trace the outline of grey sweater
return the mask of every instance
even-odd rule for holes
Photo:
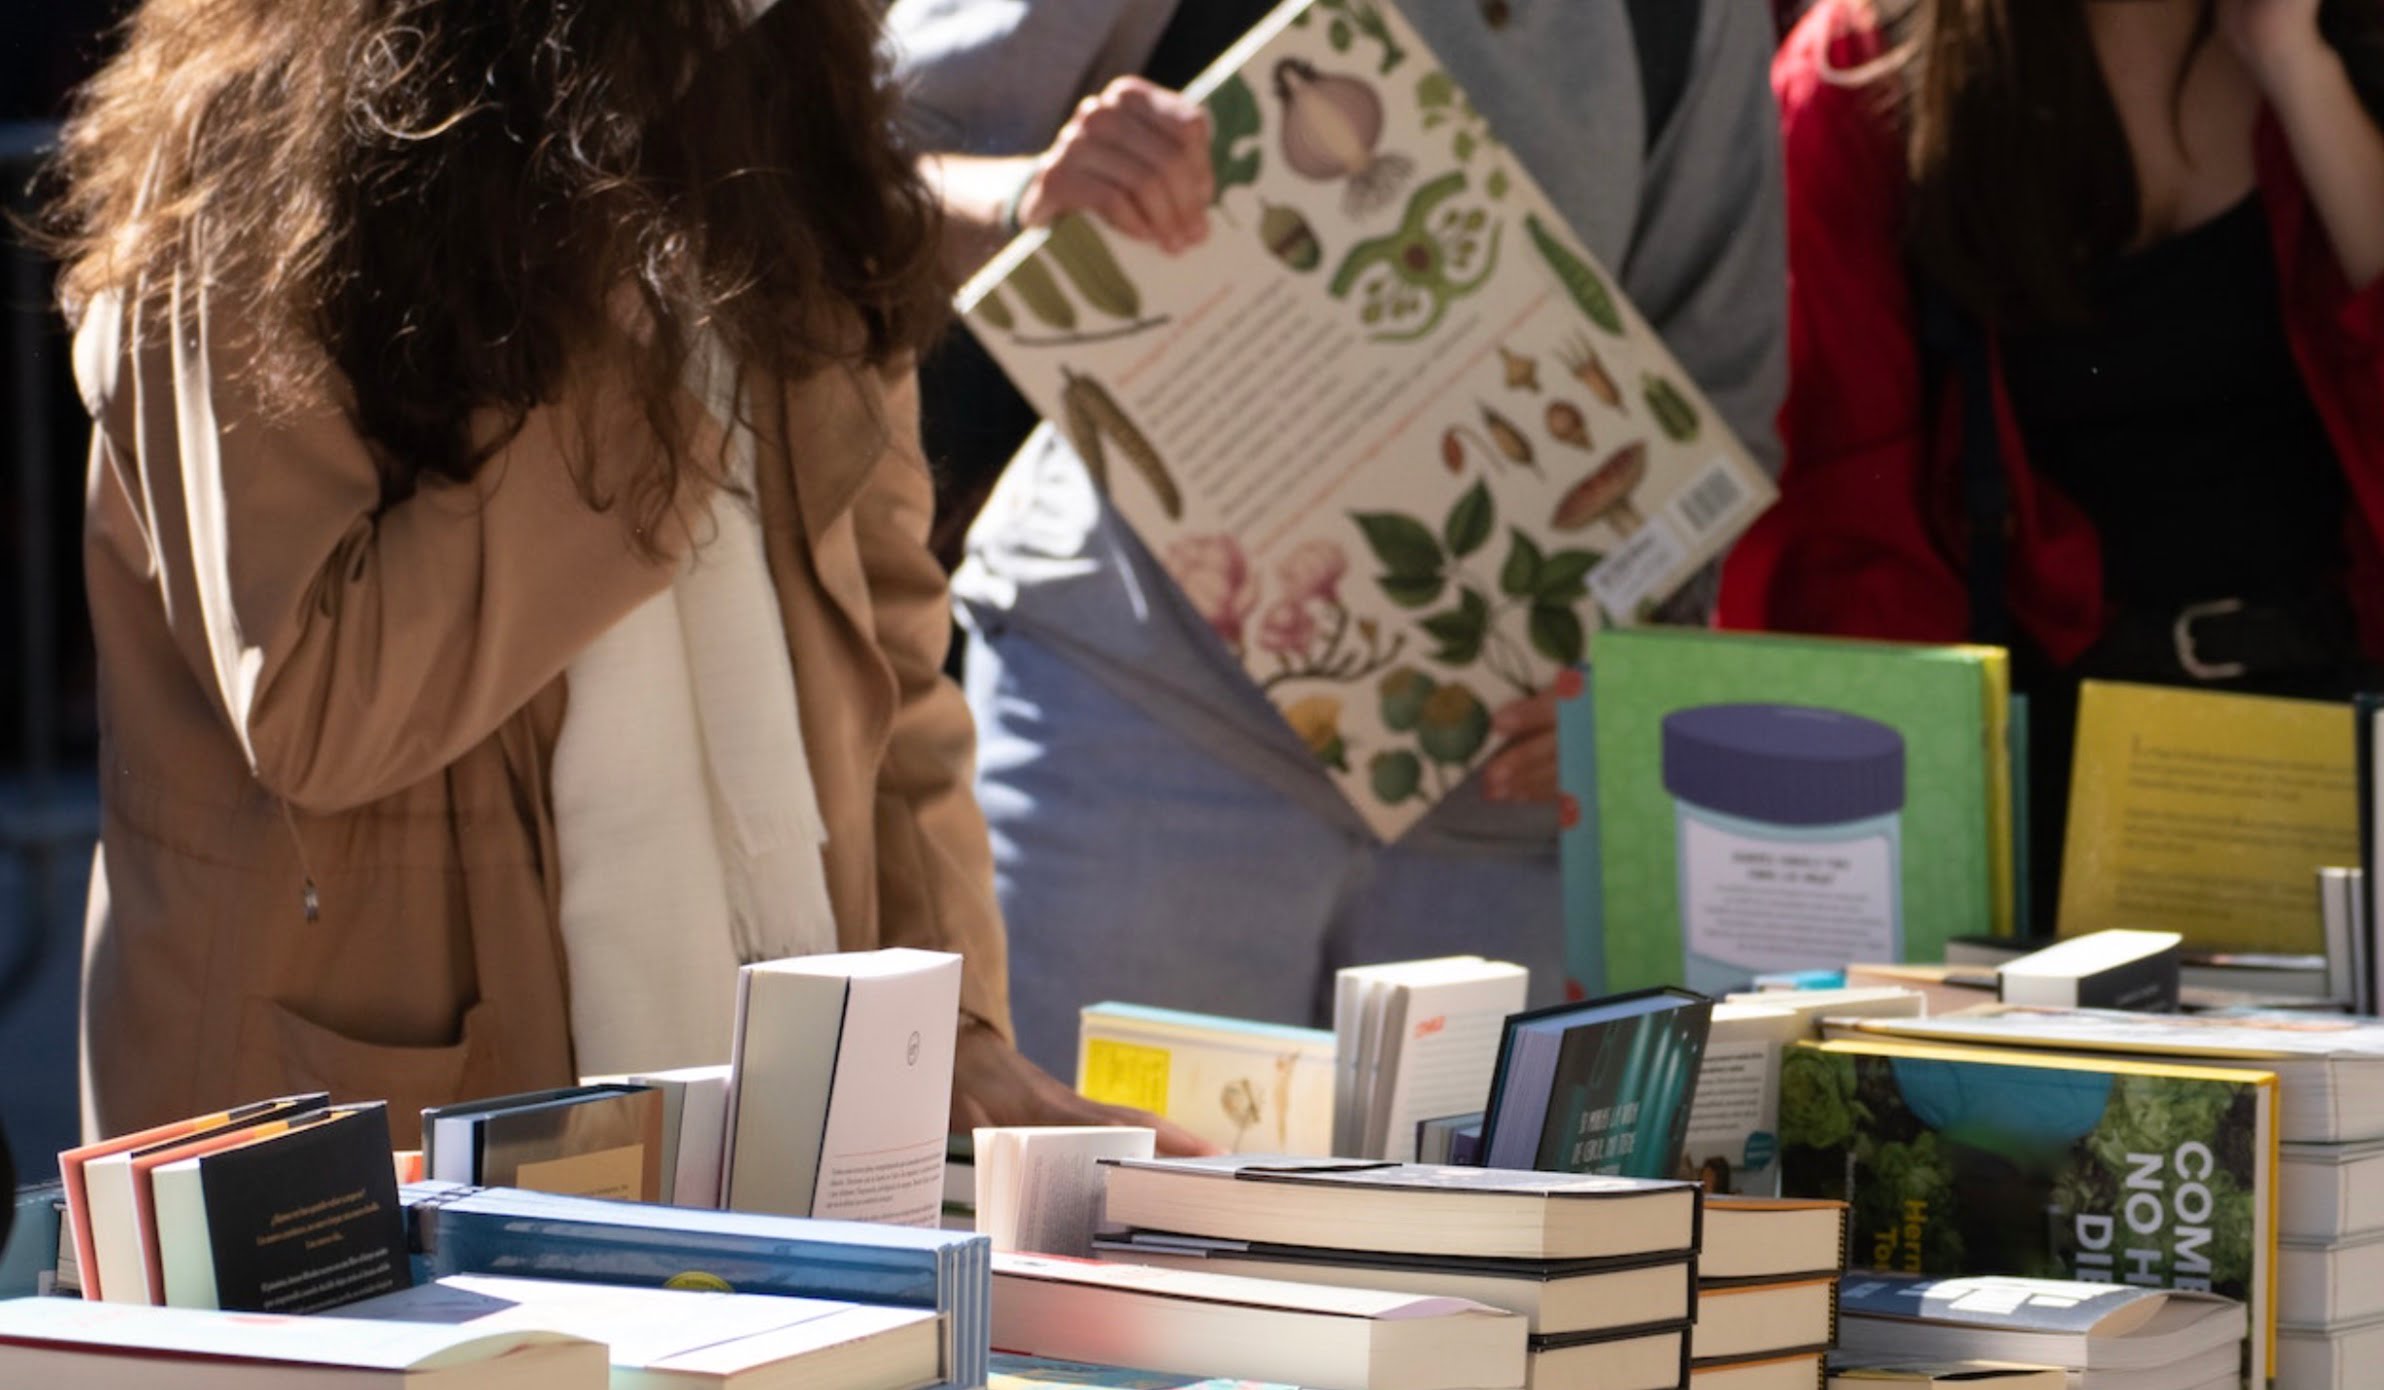
[[[1787,374],[1784,218],[1776,118],[1766,76],[1774,36],[1764,0],[1705,0],[1692,75],[1676,113],[1650,150],[1635,49],[1624,0],[1510,0],[1511,20],[1494,30],[1471,0],[1409,0],[1402,10],[1600,260],[1616,269],[1628,294],[1759,459],[1777,468],[1775,421]],[[1361,834],[1361,822],[1313,764],[1311,756],[1096,492],[1067,443],[1045,427],[1014,460],[970,537],[969,560],[954,582],[968,621],[982,631],[1018,630],[1063,655],[1221,759]],[[1144,66],[1177,0],[895,0],[887,17],[898,72],[911,90],[913,126],[930,149],[992,155],[1040,152],[1081,97]],[[1495,807],[1463,792],[1440,807],[1402,843],[1441,851],[1544,852],[1554,837],[1554,815],[1539,808]]]

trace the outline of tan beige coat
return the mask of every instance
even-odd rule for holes
[[[583,410],[541,410],[470,487],[434,486],[383,510],[372,455],[338,405],[269,418],[246,388],[235,327],[196,294],[138,320],[96,305],[77,340],[77,377],[94,420],[85,562],[101,671],[103,834],[85,941],[85,1124],[110,1133],[294,1088],[389,1101],[402,1146],[424,1104],[570,1082],[573,1075],[547,771],[568,698],[560,674],[583,646],[670,581],[672,566],[639,558],[619,517],[585,505],[564,462]],[[950,628],[943,575],[925,548],[933,491],[917,447],[912,381],[833,373],[758,395],[759,503],[828,841],[826,865],[843,946],[913,945],[965,953],[964,1009],[1008,1032],[1005,962],[985,829],[970,790],[974,735],[960,694],[939,674]],[[593,439],[635,437],[622,395],[594,389]]]

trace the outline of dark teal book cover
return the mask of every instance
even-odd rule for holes
[[[1712,1002],[1701,996],[1667,988],[1517,1015],[1508,1022],[1483,1132],[1485,1167],[1645,1178],[1678,1177],[1689,1114],[1710,1026]]]

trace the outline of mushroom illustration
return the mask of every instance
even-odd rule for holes
[[[1603,519],[1622,537],[1629,538],[1643,525],[1643,518],[1632,505],[1631,496],[1646,474],[1646,450],[1644,444],[1635,442],[1620,449],[1562,497],[1553,515],[1550,527],[1561,532],[1577,532]]]
[[[1568,401],[1558,400],[1549,403],[1545,411],[1545,425],[1550,436],[1560,442],[1584,451],[1594,450],[1594,442],[1589,432],[1585,415],[1579,407]]]

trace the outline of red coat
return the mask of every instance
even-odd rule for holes
[[[1900,134],[1877,86],[1849,86],[1842,75],[1878,57],[1884,45],[1860,0],[1821,0],[1776,55],[1772,80],[1783,117],[1791,284],[1791,389],[1780,420],[1787,453],[1780,503],[1743,538],[1725,565],[1718,615],[1721,626],[1931,641],[1970,637],[1969,599],[1960,538],[1958,385],[1947,380],[1931,426],[1924,404],[1903,234],[1908,183]],[[2345,469],[2354,505],[2345,520],[2350,594],[2369,656],[2384,655],[2384,281],[2352,292],[2274,119],[2262,120],[2257,173],[2276,253],[2287,333],[2305,383]],[[1996,357],[1993,375],[2010,504],[2008,603],[2014,627],[2064,665],[2090,648],[2108,623],[2098,538],[2083,511],[2030,470]]]

